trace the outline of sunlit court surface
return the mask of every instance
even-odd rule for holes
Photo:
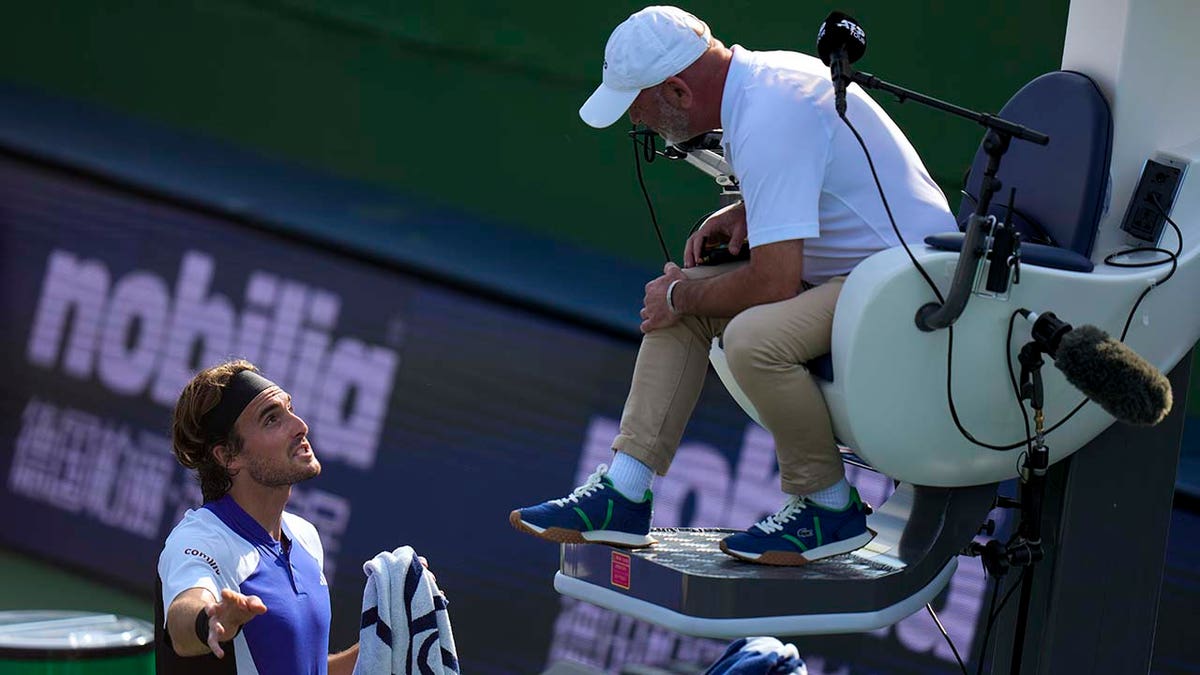
[[[643,10],[643,4],[299,2],[98,5],[62,0],[8,9],[0,33],[0,317],[0,673],[260,672],[698,675],[702,673],[1173,673],[1200,670],[1191,618],[1200,602],[1200,311],[1200,125],[1195,118],[1200,7],[1189,0],[1018,0],[990,10],[970,3],[709,3]],[[792,314],[763,308],[815,297],[839,283],[820,339],[747,344]],[[826,463],[789,445],[818,443],[793,421],[810,419],[818,400]],[[785,370],[808,387],[794,399],[764,394],[763,382]],[[785,87],[768,116],[738,97],[759,88]],[[784,295],[771,295],[767,259],[795,266]],[[196,382],[206,369],[243,360],[254,368]],[[874,227],[870,243],[843,237],[852,227]]]

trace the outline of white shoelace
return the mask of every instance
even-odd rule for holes
[[[595,472],[590,475],[585,483],[577,488],[568,496],[560,499],[550,500],[556,506],[563,506],[569,502],[577,503],[581,497],[587,496],[602,488],[601,479],[608,473],[608,467],[604,464],[599,464]]]
[[[792,496],[786,504],[776,513],[765,518],[756,524],[758,528],[767,534],[783,529],[784,525],[794,519],[797,513],[806,507],[803,498],[799,496]]]

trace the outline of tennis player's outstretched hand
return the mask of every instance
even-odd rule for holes
[[[224,652],[220,645],[221,642],[226,642],[234,638],[243,625],[255,617],[266,612],[267,608],[260,598],[254,595],[246,596],[229,589],[222,589],[220,601],[207,604],[205,610],[209,618],[209,632],[207,645],[218,658],[224,658]]]

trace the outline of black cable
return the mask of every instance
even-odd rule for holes
[[[1178,265],[1178,257],[1183,250],[1182,231],[1165,211],[1154,194],[1150,199],[1172,226],[1177,236],[1177,249],[1173,252],[1157,247],[1140,247],[1111,254],[1104,259],[1105,264],[1118,267],[1137,268],[1155,266],[1170,262],[1171,268],[1167,274],[1144,290],[1138,297],[1128,314],[1119,339],[1123,343],[1138,308],[1146,296],[1156,287],[1165,284],[1176,272]],[[1016,589],[1024,583],[1025,575],[1031,574],[1031,568],[1026,567],[1015,583],[1005,594],[998,607],[994,605],[1000,586],[1000,579],[995,580],[992,597],[988,613],[988,620],[980,653],[977,675],[981,675],[988,642],[996,620]],[[1021,312],[1014,311],[1009,320],[1005,348],[1010,380],[1016,394],[1025,425],[1026,441],[1010,445],[1005,449],[1012,449],[1031,442],[1028,416],[1024,402],[1020,394],[1011,359],[1011,341],[1016,316]],[[1168,255],[1167,259],[1137,263],[1122,263],[1114,262],[1115,257],[1146,251],[1158,252]],[[1052,432],[1073,417],[1090,400],[1085,398],[1061,420],[1044,431],[1045,435]],[[949,389],[949,365],[948,361],[948,393]],[[948,351],[952,352],[952,334],[951,343]],[[952,395],[950,401],[953,409]]]
[[[1182,252],[1183,246],[1182,233],[1179,227],[1170,217],[1160,202],[1157,194],[1150,194],[1149,199],[1175,231],[1177,236],[1177,247],[1174,253],[1158,247],[1138,247],[1113,253],[1106,257],[1104,262],[1111,266],[1127,268],[1138,268],[1155,266],[1169,262],[1171,258],[1177,258]],[[1139,263],[1118,263],[1112,261],[1117,257],[1137,252],[1158,252],[1166,254],[1170,259],[1143,262]],[[1157,283],[1162,284],[1170,275]]]
[[[1117,252],[1105,257],[1104,263],[1111,266],[1127,268],[1144,268],[1170,263],[1172,268],[1161,278],[1146,288],[1138,297],[1130,310],[1118,340],[1124,342],[1134,317],[1143,300],[1153,289],[1166,283],[1177,272],[1178,258],[1183,249],[1182,231],[1166,212],[1159,201],[1157,195],[1151,194],[1150,201],[1162,213],[1177,235],[1177,247],[1175,252],[1157,247],[1140,247]],[[953,326],[949,327],[947,366],[947,395],[952,417],[960,433],[972,443],[994,450],[1007,451],[1029,444],[1033,439],[1029,432],[1028,419],[1024,403],[1017,390],[1018,401],[1025,419],[1025,440],[1005,445],[992,444],[976,440],[961,424],[954,402],[952,388]],[[1138,252],[1157,252],[1167,255],[1166,259],[1136,263],[1115,263],[1114,258]],[[1051,433],[1067,422],[1087,404],[1089,399],[1085,398],[1060,420],[1044,430],[1043,435]],[[1010,376],[1016,388],[1011,359],[1011,340],[1015,316],[1010,316],[1006,343],[1006,355]]]
[[[926,603],[926,608],[951,649],[962,671],[963,675],[969,675],[965,665],[961,657],[952,640],[932,607],[931,603]]]
[[[1105,264],[1117,267],[1138,268],[1155,266],[1170,262],[1171,268],[1167,274],[1143,291],[1138,297],[1128,315],[1119,339],[1123,342],[1127,335],[1133,318],[1141,303],[1151,290],[1166,283],[1177,272],[1178,258],[1183,249],[1182,231],[1166,212],[1156,196],[1152,194],[1149,199],[1173,228],[1177,237],[1177,249],[1173,252],[1157,247],[1140,247],[1111,254],[1104,259]],[[984,662],[987,656],[987,648],[996,620],[1017,588],[1022,586],[1026,575],[1031,574],[1031,567],[1026,567],[1013,585],[1006,593],[998,607],[996,601],[1000,588],[1001,578],[994,578],[992,595],[987,614],[988,618],[979,655],[977,675],[982,675]],[[1024,401],[1021,397],[1011,358],[1011,343],[1015,320],[1020,311],[1014,311],[1009,319],[1005,347],[1005,354],[1011,382],[1024,419],[1026,439],[1022,443],[1012,444],[1004,449],[1012,449],[1031,442],[1028,416]],[[1115,263],[1115,258],[1137,252],[1156,252],[1166,254],[1167,259],[1137,263]],[[1049,433],[1068,421],[1088,402],[1087,397],[1061,420],[1043,433]],[[950,385],[950,369],[952,360],[948,354],[948,393],[953,413],[953,400]],[[960,425],[959,430],[973,442],[977,442]],[[952,355],[952,336],[951,332],[948,351]]]
[[[917,260],[905,241],[896,224],[876,171],[872,158],[861,136],[850,121],[844,115],[842,119],[855,136],[864,151],[874,180],[893,229],[913,264],[934,293],[939,303],[945,304],[944,298],[926,271]],[[951,416],[959,432],[969,441],[977,445],[994,450],[1010,450],[1028,443],[1028,437],[1025,441],[1007,446],[992,444],[980,441],[967,431],[959,418],[952,392],[953,326],[948,326],[947,371],[947,398]],[[1024,415],[1024,406],[1020,399],[1018,391],[1018,400]]]
[[[1021,408],[1021,416],[1025,418],[1025,440],[1017,443],[1011,443],[1006,446],[980,441],[967,430],[959,416],[958,406],[954,406],[954,328],[952,324],[947,327],[946,365],[946,397],[950,410],[950,416],[954,421],[954,426],[964,438],[978,446],[994,450],[1010,450],[1024,446],[1032,441],[1030,434],[1030,421],[1021,397],[1020,391],[1015,385],[1016,378],[1012,374],[1013,370],[1010,343],[1012,339],[1013,319],[1009,317],[1009,344],[1004,355],[1009,365],[1009,374],[1014,383],[1014,391],[1016,395],[1016,401]],[[857,131],[847,118],[841,117],[850,129],[866,156],[866,162],[871,168],[871,178],[875,178],[875,186],[878,191],[883,202],[883,208],[888,212],[888,220],[892,221],[892,228],[913,265],[933,291],[938,303],[947,304],[934,282],[913,254],[896,224],[887,196],[883,192],[883,187],[875,170],[875,161],[871,159],[871,154]]]
[[[1182,253],[1183,245],[1182,231],[1174,221],[1167,214],[1159,202],[1156,195],[1151,194],[1150,198],[1152,203],[1156,206],[1175,230],[1178,244],[1175,252],[1155,247],[1141,247],[1118,252],[1105,257],[1104,263],[1112,266],[1130,268],[1152,267],[1167,263],[1171,263],[1171,268],[1163,277],[1146,288],[1139,296],[1129,312],[1118,341],[1123,342],[1126,338],[1133,319],[1140,305],[1147,295],[1155,288],[1164,284],[1175,274],[1178,264],[1178,256]],[[1123,263],[1113,262],[1114,258],[1136,252],[1145,251],[1159,252],[1168,255],[1167,259],[1137,263]],[[1069,420],[1090,400],[1085,398],[1067,414],[1064,418],[1045,430],[1043,434],[1048,434],[1061,426]]]
[[[1177,258],[1178,254],[1158,247],[1135,247],[1137,248],[1127,249],[1109,254],[1104,260],[1105,264],[1115,267],[1124,268],[1137,268],[1152,267],[1168,263]],[[1115,259],[1119,257],[1140,252],[1152,252],[1165,254],[1168,258],[1136,263],[1126,263],[1116,262]]]
[[[849,119],[842,114],[841,118],[852,132],[863,150],[865,155],[880,197],[890,222],[897,237],[912,262],[934,294],[939,303],[944,304],[945,300],[940,291],[929,275],[913,254],[900,231],[895,220],[878,176],[871,156],[861,136]]]
[[[860,134],[849,120],[843,115],[842,119],[855,136],[864,152],[879,194],[894,231],[913,264],[932,290],[939,303],[945,304],[945,299],[926,271],[917,260],[901,234],[895,221],[878,176],[871,156]],[[1005,446],[978,441],[965,427],[960,420],[954,400],[952,386],[953,342],[953,326],[947,327],[948,335],[947,362],[947,398],[951,416],[959,432],[969,441],[977,445],[995,450],[1010,450],[1028,443],[1029,438],[1018,443]],[[1024,406],[1017,391],[1018,402],[1024,415]]]
[[[1015,463],[1015,472],[1019,477],[1022,472],[1022,468],[1028,456],[1028,452],[1033,449],[1031,447],[1027,450],[1023,451],[1019,454]]]
[[[1167,274],[1143,291],[1136,300],[1128,315],[1120,336],[1122,343],[1126,337],[1133,318],[1141,303],[1151,290],[1166,283],[1177,270],[1179,256],[1183,251],[1182,231],[1166,212],[1156,195],[1151,195],[1150,200],[1171,225],[1177,236],[1177,250],[1173,252],[1157,247],[1140,247],[1111,254],[1104,259],[1105,264],[1118,267],[1137,268],[1155,266],[1170,262],[1171,268]],[[1031,574],[1031,568],[1026,567],[1015,583],[1007,592],[997,608],[996,600],[1000,587],[1000,578],[994,580],[992,596],[988,611],[988,619],[980,652],[977,675],[982,675],[987,646],[996,620],[1016,589],[1024,583],[1025,575]],[[1021,312],[1017,311],[1010,316],[1006,342],[1006,358],[1011,382],[1017,395],[1025,423],[1025,434],[1029,437],[1028,417],[1023,400],[1020,395],[1011,360],[1011,340],[1015,318]],[[1158,252],[1167,255],[1167,259],[1137,263],[1121,263],[1113,261],[1117,257],[1136,252]],[[1068,415],[1044,432],[1049,433],[1066,422],[1089,401],[1085,398]],[[1028,437],[1025,442],[1032,441]]]
[[[1155,287],[1160,286],[1172,277],[1176,271],[1178,265],[1177,256],[1171,255],[1169,261],[1172,265],[1170,270],[1162,279],[1147,287],[1139,296],[1135,303],[1133,308],[1128,316],[1121,335],[1120,340],[1123,341],[1129,329],[1136,310],[1143,300]]]
[[[630,133],[632,139],[637,179],[648,208],[653,226],[666,262],[673,262],[667,247],[645,184],[641,163],[644,155],[646,163],[651,163],[657,152],[654,146],[654,137],[653,132],[638,130],[636,125]],[[639,149],[639,136],[641,136],[642,147]]]
[[[694,222],[689,231],[689,237],[697,231],[703,224],[706,220],[722,208],[725,207],[719,207],[719,208],[708,212],[701,216]]]
[[[1148,293],[1156,287],[1163,285],[1176,273],[1178,265],[1178,257],[1182,254],[1183,246],[1183,238],[1181,229],[1170,217],[1160,202],[1157,194],[1150,194],[1150,201],[1159,211],[1175,231],[1177,238],[1177,249],[1173,252],[1157,247],[1139,247],[1118,252],[1111,254],[1104,259],[1105,264],[1116,267],[1125,268],[1140,268],[1156,266],[1167,263],[1171,263],[1171,268],[1165,276],[1146,288],[1139,296],[1126,320],[1120,339],[1124,340],[1137,309]],[[1138,263],[1125,263],[1115,262],[1115,258],[1138,252],[1153,252],[1165,254],[1168,258]]]
[[[947,358],[947,375],[946,382],[947,400],[952,419],[961,435],[973,444],[992,450],[1007,451],[1026,445],[1030,440],[1028,432],[1028,420],[1026,416],[1026,439],[1018,442],[1006,445],[993,444],[976,439],[963,425],[959,416],[954,399],[952,386],[953,350],[953,326],[947,327],[948,335]],[[1026,415],[1024,404],[1018,389],[1016,393],[1018,405],[1021,407],[1023,416]],[[1011,351],[1005,356],[1009,363],[1011,377]]]
[[[1013,329],[1016,317],[1020,315],[1020,311],[1016,310],[1010,315],[1005,346],[1005,356],[1011,382],[1018,406],[1022,414],[1025,434],[1028,444],[1032,439],[1028,414],[1015,374],[1011,356],[1012,352],[1011,345]]]
[[[1022,585],[1025,575],[1030,573],[1031,568],[1026,567],[1018,577],[1016,581],[1005,594],[999,605],[995,607],[995,602],[1001,583],[1001,578],[995,578],[993,588],[992,602],[988,612],[988,619],[984,634],[984,641],[981,647],[977,675],[982,675],[983,664],[987,656],[986,649],[997,619],[1015,590]]]
[[[1031,573],[1031,567],[1027,567],[1023,569],[1022,574],[1017,577],[1017,580],[1004,596],[999,605],[989,617],[989,625],[995,621],[1003,610],[1005,605],[1017,588],[1021,586],[1024,581],[1025,576]]]
[[[983,642],[980,651],[977,671],[977,675],[982,675],[983,665],[986,658],[986,653],[987,645],[989,641],[994,622],[991,618],[994,611],[999,593],[1001,579],[997,577],[993,579],[993,590],[991,599],[986,615],[989,619],[986,625]]]
[[[1059,245],[1045,228],[1035,219],[1015,207],[1011,207],[1011,211],[1030,227],[1029,229],[1035,230],[1036,239],[1032,237],[1027,240],[1033,243],[1054,247],[1059,247]],[[978,204],[977,198],[965,189],[960,189],[960,195],[966,198],[974,205]],[[1014,224],[1017,218],[1013,218]]]

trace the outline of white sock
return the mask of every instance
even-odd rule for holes
[[[611,466],[607,474],[618,491],[631,500],[638,502],[642,501],[646,491],[651,488],[654,478],[654,472],[650,467],[630,455],[617,451],[615,455]]]
[[[849,504],[850,494],[850,487],[847,481],[843,478],[836,483],[822,490],[811,493],[806,496],[809,500],[822,507],[839,510],[844,508]]]

